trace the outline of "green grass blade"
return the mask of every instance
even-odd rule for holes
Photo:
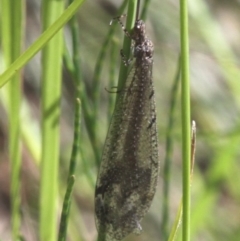
[[[89,100],[86,94],[87,92],[84,83],[80,66],[80,55],[81,51],[80,46],[80,42],[79,35],[80,37],[79,25],[76,17],[74,15],[69,24],[70,24],[72,39],[72,50],[73,56],[74,74],[74,78],[76,86],[76,95],[81,101],[83,107],[83,111],[85,118],[85,122],[92,147],[95,156],[95,160],[96,164],[99,163],[100,159],[99,147],[94,126],[94,124],[95,120],[93,115],[92,106],[89,105]]]
[[[64,199],[62,211],[60,225],[59,232],[58,241],[64,241],[66,240],[67,230],[68,221],[69,213],[71,205],[71,198],[73,187],[75,180],[74,176],[70,176],[68,180],[67,190],[66,191]]]
[[[82,74],[80,66],[80,57],[81,49],[80,51],[79,29],[79,25],[76,16],[74,16],[69,23],[72,39],[72,58],[65,45],[64,58],[64,63],[71,76],[75,83],[76,89],[76,96],[81,102],[82,109],[87,131],[90,139],[93,151],[95,155],[95,161],[97,166],[100,158],[99,149],[97,146],[97,142],[95,138],[96,136],[94,132],[93,123],[94,121],[92,107],[89,103],[89,99],[87,98],[86,93],[85,86],[83,81]],[[80,154],[83,165],[84,171],[91,186],[94,186],[92,176],[89,170],[88,164],[83,156],[81,145],[80,150],[79,154]]]
[[[84,1],[85,0],[75,0],[54,23],[50,26],[49,27],[24,53],[17,59],[12,64],[1,76],[0,74],[0,88],[5,84],[6,84],[9,79],[20,69],[39,51],[44,47],[47,43],[66,23],[77,11],[78,9]]]
[[[109,83],[108,87],[109,91],[113,86],[117,86],[114,84],[117,75],[116,72],[116,63],[118,62],[117,59],[119,56],[118,45],[117,45],[115,40],[113,39],[111,43],[110,52],[110,58],[109,75]],[[108,123],[110,124],[112,113],[113,113],[116,96],[116,94],[109,93],[108,98],[108,111],[107,115],[108,119]]]
[[[21,153],[21,146],[20,115],[21,101],[22,97],[21,84],[21,75],[20,71],[17,71],[15,76],[14,76],[9,84],[9,147],[9,151],[11,170],[11,207],[12,211],[11,215],[12,227],[12,236],[13,240],[16,240],[19,234],[20,228],[21,219],[20,214],[20,204],[21,200],[20,196],[20,187]],[[19,1],[11,0],[9,2],[11,6],[11,13],[10,29],[11,39],[10,43],[11,49],[11,62],[15,60],[20,54],[22,45],[23,27],[23,23],[22,21],[24,16],[23,11],[23,1]]]
[[[95,105],[95,111],[97,111],[98,107],[100,88],[101,84],[100,79],[101,72],[103,67],[104,60],[111,40],[118,24],[117,22],[113,22],[112,26],[111,26],[107,35],[105,39],[101,49],[99,55],[97,59],[96,66],[94,71],[93,80],[93,98]],[[126,7],[128,0],[125,0],[120,7],[117,13],[119,15],[121,15]],[[97,114],[96,112],[95,115]]]
[[[180,204],[181,205],[179,205],[176,217],[175,218],[174,223],[173,223],[169,237],[167,240],[169,241],[173,241],[175,240],[177,236],[177,232],[179,228],[181,223],[182,213],[182,198]]]
[[[60,109],[61,87],[62,63],[63,43],[62,45],[63,38],[62,31],[59,31],[51,40],[43,50],[42,55],[42,70],[43,68],[42,77],[42,147],[41,170],[40,204],[40,240],[56,241],[57,236],[57,208],[58,182],[59,145],[59,121]],[[46,29],[53,24],[53,22],[60,17],[63,11],[64,1],[53,1],[45,0],[42,4],[42,10],[43,28]]]
[[[11,22],[12,18],[11,13],[11,2],[8,0],[1,0],[0,3],[0,7],[1,13],[0,11],[1,17],[1,21],[5,23],[3,24],[1,24],[1,41],[3,54],[4,60],[4,65],[8,67],[11,63],[11,45],[8,43],[11,43],[11,39],[12,35],[10,33],[9,29],[11,29]],[[4,66],[1,66],[1,67],[0,71],[4,70],[2,68]],[[3,10],[4,8],[4,12]]]
[[[183,172],[182,170],[183,182],[183,225],[182,240],[186,241],[190,241],[190,166],[191,162],[190,141],[190,94],[189,71],[189,51],[188,28],[188,5],[187,7],[188,1],[186,0],[180,0],[180,17],[181,39],[181,51],[182,81],[181,83],[182,97],[182,154]]]
[[[146,18],[149,6],[151,0],[145,0],[143,4],[142,12],[141,13],[141,17],[139,17],[143,20],[146,20]]]
[[[74,137],[72,151],[70,162],[69,174],[69,178],[75,174],[76,161],[78,152],[79,151],[80,139],[80,130],[81,112],[81,104],[80,99],[76,99],[75,109],[75,113],[74,130]]]
[[[134,26],[136,18],[136,14],[137,2],[136,0],[129,0],[127,16],[126,23],[126,29],[127,31],[131,31],[131,30]],[[118,89],[122,90],[127,79],[128,71],[128,67],[124,65],[123,61],[121,61],[119,74],[118,83]],[[128,59],[130,58],[131,48],[131,39],[125,35],[124,37],[123,46],[122,50],[127,60]]]
[[[166,154],[164,162],[163,171],[163,178],[164,182],[163,187],[163,192],[162,223],[161,228],[163,240],[167,240],[167,239],[169,232],[168,228],[169,216],[169,202],[170,204],[169,197],[170,177],[171,171],[171,167],[173,148],[173,134],[174,118],[176,107],[178,88],[180,80],[181,63],[180,58],[179,58],[177,71],[174,80],[170,96],[171,100],[170,101],[170,111],[167,130],[166,141]]]
[[[171,230],[168,240],[169,241],[173,241],[175,240],[177,236],[177,232],[180,226],[182,218],[183,200],[182,198],[179,206],[177,214],[176,216],[173,224]],[[194,164],[195,160],[196,144],[196,124],[194,120],[192,123],[191,144],[191,163],[190,176],[191,182],[193,177]]]

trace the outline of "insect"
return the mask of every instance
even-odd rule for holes
[[[96,225],[99,232],[104,232],[106,236],[104,240],[121,240],[132,232],[140,234],[141,228],[140,222],[147,212],[152,202],[156,189],[159,169],[158,146],[156,123],[156,116],[154,92],[152,77],[153,53],[154,45],[147,37],[145,31],[145,23],[137,17],[134,28],[131,32],[127,32],[118,18],[125,32],[134,42],[134,47],[133,56],[135,61],[128,77],[124,88],[118,91],[119,96],[117,101],[104,147],[101,163],[96,185],[95,194],[95,213]]]

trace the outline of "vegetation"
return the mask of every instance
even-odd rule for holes
[[[5,241],[10,240],[68,240],[97,240],[97,234],[94,222],[94,188],[104,142],[114,106],[116,95],[106,91],[117,85],[117,80],[125,82],[127,71],[122,65],[119,51],[122,47],[125,53],[131,55],[130,41],[121,41],[124,34],[117,22],[109,26],[110,19],[127,12],[126,25],[129,30],[132,26],[136,9],[135,1],[122,1],[121,5],[116,6],[110,1],[101,1],[100,5],[93,1],[85,1],[80,0],[58,1],[28,1],[0,0],[0,49],[1,53],[0,78],[0,209],[0,239]],[[158,190],[149,213],[142,222],[143,230],[141,236],[131,235],[126,240],[172,240],[175,234],[177,240],[208,240],[239,240],[240,231],[239,180],[239,119],[240,93],[238,57],[240,53],[238,24],[240,7],[237,1],[189,1],[189,44],[187,37],[186,1],[171,1],[141,0],[142,17],[146,22],[148,35],[155,47],[153,77],[155,88],[158,119],[159,147],[161,166]],[[195,120],[197,128],[197,138],[195,164],[192,178],[190,180],[190,119]],[[182,208],[188,211],[181,224],[181,212]],[[179,61],[180,49],[184,49],[181,61]],[[188,74],[190,79],[191,93],[189,91]],[[190,63],[188,59],[188,48],[190,48]],[[191,190],[191,206],[188,199]],[[189,106],[191,100],[191,117]]]

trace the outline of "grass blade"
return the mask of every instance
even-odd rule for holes
[[[186,241],[190,241],[190,166],[191,162],[190,139],[190,94],[189,71],[189,51],[188,28],[188,0],[180,0],[180,16],[181,38],[181,52],[182,80],[181,84],[182,96],[182,159],[183,167],[182,171],[183,181],[183,225],[182,240]]]

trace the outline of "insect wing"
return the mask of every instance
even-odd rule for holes
[[[146,62],[144,68],[136,65],[131,71],[126,82],[125,88],[119,92],[118,101],[116,105],[104,147],[101,165],[98,177],[95,194],[96,222],[98,229],[102,228],[109,238],[115,240],[120,240],[135,230],[140,228],[140,222],[150,207],[156,188],[158,172],[158,151],[156,127],[156,119],[154,93],[152,79],[152,63],[146,65]]]

